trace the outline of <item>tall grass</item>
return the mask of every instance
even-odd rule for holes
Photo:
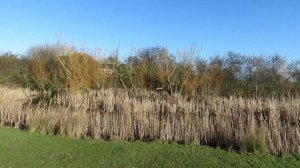
[[[145,140],[145,141],[157,139],[164,141],[172,142],[201,144],[213,146],[228,147],[248,152],[267,152],[280,155],[291,153],[300,153],[300,98],[285,98],[277,99],[273,98],[257,99],[250,99],[234,97],[227,98],[213,97],[198,101],[176,94],[172,95],[142,90],[104,89],[77,94],[60,94],[53,97],[39,95],[34,92],[22,89],[15,89],[0,87],[0,124],[29,129],[31,131],[77,138],[110,139],[135,140]]]

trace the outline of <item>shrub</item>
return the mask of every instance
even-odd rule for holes
[[[69,91],[73,92],[85,90],[91,88],[96,88],[99,77],[99,64],[93,57],[86,53],[82,52],[78,52],[73,49],[69,49],[63,45],[58,44],[56,45],[47,45],[43,46],[35,47],[29,50],[27,58],[28,60],[28,72],[26,75],[27,80],[27,84],[30,88],[41,91],[49,91],[55,93]]]
[[[21,66],[21,60],[17,58],[17,56],[9,52],[1,55],[0,56],[0,84],[5,85],[14,85],[18,82],[17,79],[18,73],[20,72]]]

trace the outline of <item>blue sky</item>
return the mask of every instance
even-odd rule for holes
[[[122,56],[128,55],[132,47],[136,48],[160,45],[168,47],[172,52],[195,45],[201,50],[201,56],[210,57],[217,53],[222,54],[229,50],[235,51],[247,54],[273,54],[277,53],[285,56],[289,59],[300,59],[300,0],[294,0],[171,0],[48,0],[0,0],[0,51],[9,51],[22,54],[30,47],[35,45],[54,42],[60,39],[70,41],[79,46],[84,46],[89,49],[102,48],[105,53],[119,46]]]

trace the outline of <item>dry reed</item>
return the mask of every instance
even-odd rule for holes
[[[103,89],[96,91],[91,91],[81,94],[63,94],[52,97],[44,96],[39,96],[32,92],[21,89],[13,89],[0,87],[0,124],[22,128],[26,128],[32,131],[77,138],[110,139],[135,140],[153,140],[157,139],[170,142],[189,143],[214,146],[229,147],[249,152],[267,152],[280,155],[285,154],[300,154],[300,98],[287,98],[275,99],[270,98],[260,99],[249,99],[233,97],[227,98],[215,97],[211,97],[201,101],[190,100],[180,95],[174,95],[170,96],[166,94],[142,90]]]

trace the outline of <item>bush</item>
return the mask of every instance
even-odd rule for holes
[[[100,61],[96,61],[91,54],[83,51],[77,51],[74,46],[58,43],[57,44],[36,46],[29,49],[25,57],[20,58],[15,55],[10,53],[4,54],[0,58],[0,84],[16,84],[36,90],[41,91],[48,91],[55,93],[68,91],[73,92],[103,87],[109,88],[110,87],[133,89],[146,89],[159,91],[163,90],[167,92],[171,95],[176,93],[195,98],[203,99],[210,95],[216,95],[228,97],[232,96],[253,97],[280,97],[297,96],[300,92],[299,78],[300,70],[300,62],[296,61],[289,63],[282,57],[278,55],[268,56],[248,56],[233,52],[229,52],[222,56],[218,55],[209,60],[210,61],[201,59],[196,49],[192,48],[187,51],[180,52],[176,55],[171,55],[166,47],[153,47],[141,49],[131,55],[123,62],[119,60],[118,50],[109,55],[109,57]]]
[[[8,53],[2,54],[0,57],[0,84],[5,85],[17,84],[17,78],[19,71],[20,73],[21,65],[21,60],[17,58],[17,56],[9,52]]]
[[[52,46],[47,45],[41,46],[30,49],[27,57],[29,66],[28,67],[28,72],[27,76],[28,80],[28,86],[33,89],[41,91],[49,91],[53,93],[68,91],[74,92],[96,87],[99,76],[99,64],[93,57],[86,53],[82,52],[78,52],[75,50],[68,50],[65,46],[57,45]]]

